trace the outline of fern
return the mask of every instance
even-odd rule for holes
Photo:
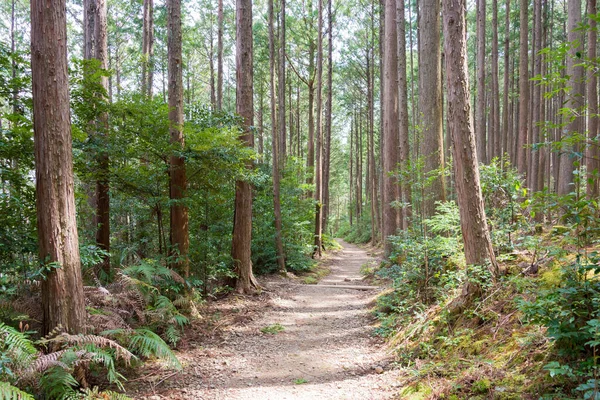
[[[0,400],[34,400],[34,397],[31,395],[6,382],[0,382]]]
[[[109,348],[114,350],[117,358],[125,361],[126,365],[130,365],[131,359],[136,357],[131,352],[116,342],[108,338],[95,335],[71,335],[66,333],[62,333],[54,338],[41,343],[52,342],[62,344],[66,344],[70,346],[77,346],[92,345],[96,348]]]
[[[0,378],[5,378],[14,376],[14,372],[24,368],[28,366],[34,358],[37,352],[32,341],[24,333],[20,332],[13,328],[0,322],[0,361]]]
[[[145,357],[149,357],[153,356],[163,360],[169,364],[169,366],[178,370],[182,369],[180,362],[165,341],[152,331],[148,329],[140,329],[130,330],[116,329],[118,330],[104,331],[101,335],[113,336],[117,337],[126,342],[126,346],[135,353]]]
[[[74,376],[68,371],[60,367],[52,367],[45,372],[40,378],[39,382],[43,392],[47,398],[64,400],[72,397],[78,393],[75,389],[78,385],[78,383]]]
[[[95,399],[104,400],[133,400],[124,394],[111,391],[100,391],[97,386],[92,389],[84,389],[78,399],[85,400],[97,400]]]

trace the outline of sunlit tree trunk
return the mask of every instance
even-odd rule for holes
[[[486,101],[485,78],[486,27],[486,0],[477,0],[477,28],[476,32],[477,42],[477,96],[476,119],[476,139],[478,160],[483,163],[487,163],[486,144],[487,146],[486,135]]]
[[[567,32],[567,40],[571,45],[566,58],[566,72],[569,78],[567,86],[571,88],[568,93],[566,106],[572,110],[565,117],[567,137],[574,134],[582,134],[584,129],[581,108],[584,104],[584,98],[583,69],[581,56],[583,35],[580,26],[582,20],[581,15],[581,0],[568,0],[568,7]],[[558,195],[566,195],[575,189],[572,186],[573,182],[574,162],[577,161],[573,155],[576,150],[576,146],[565,143],[562,147],[559,162],[560,167],[558,179]]]
[[[485,214],[483,198],[481,190],[478,162],[473,127],[470,110],[465,20],[466,10],[466,0],[443,0],[444,35],[445,39],[444,51],[446,62],[446,69],[448,96],[448,127],[452,136],[457,198],[460,214],[461,228],[463,237],[465,257],[467,265],[488,265],[490,271],[495,278],[498,274],[498,268],[495,259]]]
[[[329,189],[331,156],[331,143],[332,121],[333,95],[333,23],[332,4],[333,0],[328,0],[328,58],[327,81],[327,101],[325,111],[325,123],[323,169],[323,197],[322,220],[322,231],[326,233],[328,225],[328,219],[330,211],[330,193]]]
[[[281,86],[282,80],[280,75],[279,111],[279,123],[275,120],[276,116],[275,73],[275,62],[276,58],[274,24],[273,0],[269,0],[268,6],[269,20],[269,41],[270,63],[270,85],[271,107],[272,159],[273,193],[275,228],[275,243],[278,267],[280,272],[286,272],[284,249],[282,239],[282,224],[280,194],[280,179],[281,173],[279,165],[282,159],[280,147],[282,144],[278,137],[278,126],[280,131],[279,135],[285,135],[285,93]],[[285,53],[285,41],[280,42],[280,74],[285,67],[284,61]],[[285,34],[281,34],[284,41],[285,39]],[[284,25],[280,29],[285,30]]]
[[[217,45],[217,97],[216,102],[218,110],[221,110],[223,106],[223,41],[224,21],[223,0],[218,0],[218,22]]]
[[[383,228],[384,246],[386,257],[391,254],[392,248],[389,236],[396,234],[397,226],[397,210],[392,204],[398,197],[398,183],[396,178],[389,173],[395,170],[398,158],[398,129],[399,125],[398,112],[398,79],[397,46],[396,1],[386,0],[384,16],[385,16],[383,41],[384,45],[383,54],[383,107],[384,112],[383,127],[383,142],[384,146],[383,161],[384,178],[383,183]]]
[[[244,134],[239,137],[242,143],[249,147],[253,147],[253,136],[251,130],[253,123],[253,72],[252,65],[253,53],[252,14],[252,0],[236,0],[236,112],[243,118]],[[232,248],[232,258],[234,262],[236,277],[236,291],[240,293],[253,293],[259,286],[252,272],[251,249],[252,219],[252,191],[249,181],[236,181],[236,188]],[[248,168],[253,167],[248,163]]]
[[[323,56],[322,36],[323,28],[323,7],[322,0],[318,0],[318,18],[317,41],[317,78],[316,95],[316,127],[317,131],[316,144],[315,183],[315,216],[314,245],[313,256],[321,256],[322,238],[322,220],[321,216],[322,206],[322,174],[323,170],[322,166],[323,156],[323,140],[322,117],[322,78]]]
[[[173,259],[172,264],[184,277],[189,277],[189,260],[188,256],[189,242],[188,212],[185,200],[187,185],[185,159],[180,153],[184,147],[183,122],[183,91],[182,68],[182,43],[181,4],[180,0],[167,0],[168,34],[168,96],[170,129],[170,141],[175,147],[174,153],[170,157],[170,167],[169,171],[170,183],[170,198],[171,202],[170,213],[170,240]]]
[[[502,138],[501,143],[502,143],[500,156],[504,161],[504,154],[509,152],[509,138],[511,135],[511,125],[509,121],[510,110],[509,109],[509,100],[510,80],[509,76],[510,64],[510,0],[506,0],[505,15],[504,46],[504,69],[503,88],[502,133]]]
[[[49,266],[42,284],[42,336],[59,326],[71,333],[85,332],[86,316],[79,252],[79,244],[77,231],[71,142],[70,103],[67,70],[67,49],[66,4],[64,0],[57,0],[51,3],[44,0],[31,0],[31,58],[36,184],[37,227],[40,261]]]
[[[444,167],[443,138],[442,129],[442,99],[440,32],[440,0],[421,0],[420,4],[419,27],[419,83],[420,87],[419,106],[421,121],[422,137],[420,154],[423,159],[423,171],[425,178]],[[445,189],[445,179],[438,173],[431,181],[431,186],[427,188],[423,206],[424,217],[434,215],[436,201],[445,201],[446,197]]]
[[[143,59],[142,64],[142,93],[149,98],[152,97],[153,81],[153,67],[154,45],[154,35],[153,0],[143,0],[143,36],[142,55]]]
[[[411,186],[407,174],[410,168],[409,129],[408,98],[408,91],[406,67],[406,37],[405,24],[406,26],[404,0],[396,0],[397,12],[398,60],[399,106],[399,162],[401,171],[405,174],[400,179],[401,184],[400,199],[403,205],[401,213],[401,217],[402,225],[398,227],[406,230],[408,229],[411,215]]]
[[[519,114],[518,135],[516,139],[516,163],[518,171],[521,175],[526,175],[527,169],[526,159],[528,131],[529,99],[529,84],[528,61],[528,14],[529,0],[520,0],[520,40],[519,63],[519,97],[518,101],[519,107],[518,112]]]
[[[586,95],[588,100],[588,140],[590,143],[587,150],[587,167],[588,179],[587,194],[590,199],[597,199],[599,194],[598,176],[599,164],[598,160],[600,153],[597,141],[598,129],[598,102],[597,79],[596,71],[592,68],[588,68],[587,73],[587,91]],[[597,24],[595,18],[588,18],[588,22],[590,26],[588,30],[588,58],[591,60],[596,60],[597,54],[596,48],[597,42],[597,34],[596,30]],[[596,0],[587,0],[587,13],[594,16],[597,12]]]

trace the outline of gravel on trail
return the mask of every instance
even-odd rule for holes
[[[142,372],[142,377],[134,380],[128,394],[137,399],[157,400],[162,399],[252,400],[319,399],[397,399],[401,383],[399,371],[392,368],[393,358],[383,341],[373,336],[373,319],[369,314],[369,307],[380,289],[362,290],[331,287],[335,285],[348,285],[366,286],[360,272],[361,265],[374,261],[363,248],[338,240],[344,249],[329,255],[326,262],[332,272],[316,285],[298,284],[296,280],[273,276],[261,281],[267,292],[259,296],[231,296],[225,300],[213,302],[211,312],[219,316],[219,320],[192,337],[186,336],[186,345],[177,354],[184,367],[183,371],[176,373],[158,369],[153,372]]]

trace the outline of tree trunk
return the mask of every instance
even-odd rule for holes
[[[569,77],[567,86],[571,88],[567,96],[567,100],[566,107],[572,111],[565,116],[567,141],[569,136],[580,134],[585,130],[583,126],[584,120],[581,111],[584,101],[584,92],[582,59],[579,54],[582,50],[582,33],[579,27],[582,21],[581,16],[581,0],[570,0],[568,3],[567,40],[571,45],[566,58],[566,72]],[[559,163],[560,167],[558,181],[558,195],[565,195],[573,191],[573,173],[575,169],[574,165],[576,148],[571,144],[564,144],[562,145]]]
[[[218,0],[218,23],[217,46],[217,109],[221,110],[223,106],[223,41],[224,21],[223,0]]]
[[[525,177],[527,171],[526,156],[526,149],[528,133],[529,97],[528,49],[528,14],[529,0],[520,0],[520,41],[519,64],[519,107],[518,111],[519,115],[519,122],[518,135],[516,139],[516,159],[518,172]]]
[[[321,256],[322,238],[322,220],[321,216],[322,206],[322,184],[323,170],[322,166],[323,150],[323,132],[321,120],[322,114],[322,78],[323,56],[322,40],[323,24],[323,7],[322,0],[318,0],[318,19],[317,42],[317,65],[316,110],[316,127],[317,131],[316,146],[315,184],[316,188],[315,193],[315,218],[314,245],[313,256]]]
[[[182,69],[182,45],[181,0],[167,0],[168,43],[168,97],[170,129],[170,142],[176,145],[177,150],[170,157],[170,167],[169,171],[170,183],[170,198],[171,202],[170,213],[170,232],[171,254],[174,258],[171,265],[185,277],[189,277],[189,261],[188,254],[189,244],[188,211],[184,201],[186,194],[187,184],[185,164],[185,158],[178,153],[184,150],[183,119],[183,92]]]
[[[396,178],[389,173],[396,169],[398,157],[398,134],[399,130],[398,107],[398,63],[396,9],[396,1],[388,0],[385,3],[384,21],[383,54],[383,108],[384,112],[383,127],[383,139],[384,147],[383,168],[384,172],[383,187],[383,227],[384,247],[386,256],[391,255],[392,247],[389,236],[396,234],[397,226],[397,210],[392,203],[398,199],[398,183]]]
[[[97,156],[98,172],[98,178],[96,184],[96,192],[97,206],[96,215],[97,219],[96,242],[99,248],[108,252],[110,251],[110,226],[109,161],[108,152],[102,148]],[[95,57],[100,63],[101,69],[108,69],[107,20],[107,0],[96,0],[96,10],[94,36],[95,36],[95,47],[94,49]],[[104,112],[99,115],[96,127],[96,131],[101,147],[106,146],[108,131],[108,114]],[[103,259],[101,265],[106,275],[110,277],[110,258],[107,254]],[[104,76],[99,79],[103,88],[107,93],[108,89],[108,77]]]
[[[502,142],[501,151],[500,155],[503,162],[504,160],[504,154],[509,152],[508,148],[510,141],[508,140],[511,135],[512,130],[509,121],[509,95],[510,85],[509,74],[510,60],[509,56],[510,46],[510,0],[506,0],[505,15],[504,47],[504,69],[503,92]]]
[[[477,0],[477,28],[476,32],[477,42],[477,96],[476,119],[476,139],[478,160],[483,163],[487,163],[486,144],[486,102],[485,79],[485,54],[486,48],[485,44],[486,24],[486,0]]]
[[[253,67],[252,0],[236,0],[236,112],[243,118],[244,132],[240,139],[247,147],[253,147],[253,137],[251,129],[253,125]],[[232,248],[232,257],[234,261],[235,271],[237,277],[236,286],[236,292],[247,294],[253,293],[259,286],[252,272],[251,249],[252,221],[252,191],[250,183],[245,181],[236,181],[236,188]],[[252,164],[248,163],[247,168],[252,168]]]
[[[465,17],[466,13],[466,0],[443,0],[444,32],[445,41],[444,50],[446,61],[446,70],[448,94],[448,127],[452,136],[457,197],[460,214],[461,228],[463,236],[465,257],[467,265],[487,265],[494,278],[498,276],[498,267],[496,263],[486,219],[480,181],[477,155],[470,111]]]
[[[401,217],[402,224],[399,228],[406,230],[408,229],[411,215],[411,210],[410,206],[411,200],[411,186],[408,177],[410,172],[409,126],[408,103],[408,88],[407,83],[406,64],[405,9],[404,0],[396,0],[397,12],[398,60],[399,105],[399,161],[401,173],[401,186],[400,190],[402,206]]]
[[[598,103],[597,76],[594,69],[588,68],[587,73],[587,88],[588,110],[587,114],[588,118],[588,137],[589,145],[587,149],[586,161],[588,177],[587,195],[589,199],[595,199],[599,197],[598,171],[600,166],[598,161],[600,153],[597,141],[598,129]],[[588,58],[591,60],[596,60],[597,54],[596,48],[597,42],[597,34],[596,30],[597,24],[595,18],[588,18],[588,22],[590,26],[588,32]],[[595,15],[597,12],[596,0],[587,0],[587,11],[588,15]]]
[[[273,0],[269,0],[268,6],[269,20],[269,41],[270,63],[270,83],[271,111],[272,155],[273,192],[274,210],[275,234],[275,243],[277,258],[278,270],[283,273],[286,271],[285,260],[285,256],[282,239],[282,223],[280,193],[280,179],[281,173],[279,165],[282,158],[280,154],[280,150],[281,142],[278,138],[277,126],[279,125],[281,132],[280,135],[285,135],[285,108],[283,103],[285,103],[285,93],[281,86],[282,82],[280,75],[279,111],[279,124],[275,121],[276,109],[275,84],[275,62],[276,58],[275,45]],[[283,40],[280,44],[280,74],[285,67],[284,61],[285,53],[285,35],[281,34]],[[282,25],[281,30],[286,29]]]
[[[154,39],[153,0],[143,0],[143,25],[142,70],[142,93],[149,98],[152,98],[153,74]]]
[[[499,82],[499,51],[498,47],[499,43],[498,34],[498,0],[493,0],[493,16],[492,23],[493,27],[492,50],[492,63],[491,67],[492,71],[492,124],[490,128],[490,141],[493,137],[492,153],[488,155],[489,161],[494,157],[501,157],[501,144],[500,121],[500,105]]]
[[[541,4],[541,0],[534,0],[534,34],[533,57],[533,76],[537,76],[541,74],[541,57],[540,53],[542,40],[541,30],[542,20],[541,15],[542,9]],[[534,83],[532,95],[533,99],[532,120],[532,139],[531,144],[534,145],[540,142],[541,102],[542,102],[541,93],[541,85],[538,83]],[[532,193],[538,192],[542,189],[539,185],[539,176],[542,172],[540,169],[540,156],[541,148],[531,150],[530,188]]]
[[[419,108],[421,115],[421,125],[423,138],[421,142],[421,156],[424,160],[423,171],[425,178],[434,173],[438,174],[433,178],[423,205],[423,217],[434,215],[436,201],[445,201],[446,197],[445,190],[445,179],[437,172],[444,167],[443,138],[442,130],[441,77],[440,28],[440,4],[438,0],[422,0],[419,18],[420,45],[419,68]]]
[[[46,277],[42,282],[42,336],[61,326],[66,331],[72,333],[84,332],[86,317],[79,253],[79,244],[77,231],[71,142],[70,104],[67,71],[67,37],[65,0],[57,0],[52,3],[42,0],[31,0],[31,57],[35,156],[36,168],[36,196],[38,240],[40,261],[47,265]]]
[[[327,82],[327,100],[325,112],[325,138],[324,143],[325,147],[324,151],[323,170],[323,197],[322,220],[322,231],[327,233],[328,220],[330,209],[330,195],[329,186],[330,174],[331,152],[332,111],[333,102],[332,88],[333,90],[333,23],[332,4],[333,0],[328,0],[328,59]]]

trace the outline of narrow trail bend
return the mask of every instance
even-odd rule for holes
[[[329,258],[331,273],[317,285],[300,285],[278,278],[263,283],[271,295],[258,311],[244,313],[244,298],[230,304],[232,322],[224,331],[219,340],[199,343],[178,354],[186,367],[182,373],[157,387],[148,395],[148,387],[142,388],[136,396],[143,399],[249,399],[272,400],[297,399],[392,399],[399,389],[398,372],[390,368],[391,358],[382,342],[372,337],[372,319],[368,314],[368,307],[378,290],[360,290],[336,288],[330,285],[367,285],[361,280],[360,267],[373,259],[362,248],[340,241],[344,248]],[[275,334],[263,333],[260,329],[280,324],[284,331]]]

